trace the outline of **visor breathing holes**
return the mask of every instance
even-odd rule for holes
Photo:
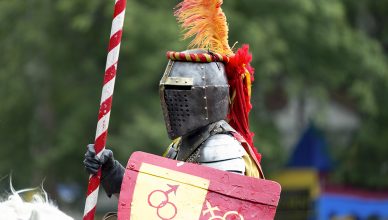
[[[175,90],[169,90],[169,91],[165,93],[165,104],[167,111],[168,117],[170,121],[171,129],[177,131],[177,129],[180,129],[186,125],[184,124],[188,121],[188,117],[192,116],[190,114],[189,103],[188,94],[181,94],[186,92],[185,91],[179,90],[173,91]]]

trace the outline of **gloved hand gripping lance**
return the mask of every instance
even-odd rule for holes
[[[120,190],[122,181],[124,173],[125,173],[125,169],[118,161],[114,159],[113,152],[108,149],[104,149],[99,157],[97,157],[94,148],[94,144],[89,144],[87,147],[87,151],[85,155],[84,164],[85,168],[90,175],[96,175],[99,169],[101,169],[101,184],[109,197],[113,194],[119,195]]]

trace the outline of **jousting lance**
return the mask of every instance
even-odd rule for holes
[[[95,151],[98,157],[99,157],[105,148],[110,115],[115,81],[121,41],[123,30],[124,17],[125,17],[126,0],[115,0],[114,12],[107,57],[102,93],[98,116],[98,120],[94,145]],[[86,198],[83,220],[93,220],[95,214],[101,175],[101,168],[96,175],[92,175],[89,177],[89,181]]]

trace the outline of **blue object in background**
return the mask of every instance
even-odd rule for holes
[[[371,219],[375,220],[388,220],[388,199],[372,199],[353,196],[349,195],[327,194],[323,194],[318,198],[316,203],[316,207],[318,211],[318,220],[328,220],[335,217],[354,217],[355,220],[367,220]]]
[[[70,184],[58,184],[57,187],[57,192],[61,200],[69,204],[74,202],[79,199],[82,194],[81,193],[81,188],[78,184],[74,183]]]
[[[314,168],[321,172],[325,172],[331,169],[332,164],[327,152],[327,144],[325,139],[319,132],[311,122],[309,126],[303,134],[295,148],[289,161],[286,167],[301,168]]]

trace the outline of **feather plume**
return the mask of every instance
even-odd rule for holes
[[[185,32],[183,38],[186,39],[192,37],[194,37],[189,46],[189,48],[197,48],[208,49],[214,52],[227,55],[232,55],[233,53],[228,43],[228,27],[225,15],[221,8],[223,0],[184,0],[183,2],[179,3],[175,9],[175,13],[174,14],[181,25],[184,32]]]

